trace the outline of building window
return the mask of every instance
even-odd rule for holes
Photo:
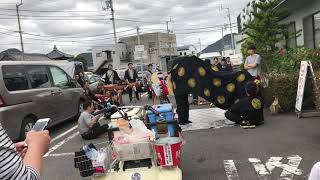
[[[316,46],[315,45],[314,34],[313,15],[312,15],[305,17],[303,20],[303,27],[304,43],[304,47],[312,49]]]
[[[115,51],[113,51],[113,54],[115,54]]]
[[[185,51],[184,53],[185,57],[187,54]]]
[[[155,42],[150,42],[148,43],[149,47],[150,48],[155,48],[156,44]]]
[[[96,57],[102,57],[102,53],[96,53]]]
[[[286,46],[289,48],[295,48],[297,47],[296,32],[296,26],[295,22],[293,22],[289,24],[287,28],[286,41]]]
[[[182,54],[184,53],[180,52],[180,56],[184,55]]]
[[[315,45],[314,43],[315,48],[320,48],[320,12],[319,12],[313,15],[315,16],[313,16],[314,22],[314,41]]]

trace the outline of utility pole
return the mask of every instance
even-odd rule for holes
[[[224,54],[224,27],[222,27],[222,33],[221,46],[222,46],[221,49],[222,53],[221,54],[223,58]]]
[[[112,20],[113,26],[114,36],[114,40],[115,44],[117,44],[117,40],[116,29],[115,20],[114,16],[115,17],[114,13],[113,0],[107,0],[105,1],[106,5],[106,8],[103,8],[103,10],[109,10],[110,8],[112,17],[110,20]]]
[[[199,52],[200,53],[202,49],[201,38],[199,38],[199,43],[200,47]]]
[[[19,7],[23,4],[22,1],[22,0],[21,1],[19,4],[16,4],[16,8],[18,23],[19,31],[18,31],[20,35],[20,40],[22,55],[22,59],[24,62],[25,58],[24,47],[22,33],[20,19],[19,11]]]
[[[171,51],[172,45],[172,38],[170,38],[170,37],[169,22],[173,21],[172,20],[170,16],[170,20],[171,21],[166,21],[167,29],[168,36],[169,48],[169,56],[170,60],[169,58],[170,62],[172,59]]]
[[[221,4],[221,10],[226,9],[228,12],[228,16],[230,29],[231,35],[231,48],[233,51],[234,54],[235,47],[233,34],[232,25],[231,17],[230,8],[223,8]]]
[[[137,31],[138,45],[140,45],[141,44],[140,37],[139,27],[137,25]]]
[[[139,30],[141,29],[137,26],[137,33],[138,45],[141,45],[140,32]],[[140,62],[142,66],[143,64],[143,53],[145,52],[136,52],[134,53],[139,53],[140,58]]]
[[[113,0],[106,0],[105,3],[106,3],[106,7],[104,8],[103,6],[103,10],[109,10],[110,8],[111,12],[111,16],[112,16],[110,20],[112,21],[113,25],[114,40],[115,46],[115,51],[117,55],[115,56],[118,57],[119,57],[119,58],[118,60],[119,62],[115,62],[117,61],[115,60],[113,60],[113,66],[116,68],[120,68],[117,66],[120,66],[120,59],[119,55],[118,54],[118,47],[117,43],[118,44],[116,31],[115,18],[114,11]]]

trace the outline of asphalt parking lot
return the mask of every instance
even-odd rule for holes
[[[195,109],[190,111],[191,118],[194,122],[192,125],[183,127],[184,131],[184,137],[187,142],[182,151],[182,168],[184,180],[236,180],[240,179],[245,180],[264,180],[279,179],[288,180],[292,179],[297,180],[302,180],[306,179],[313,164],[320,160],[320,118],[311,118],[299,119],[293,114],[284,114],[276,116],[266,115],[266,123],[258,128],[250,130],[244,130],[238,127],[228,125],[224,123],[223,111],[215,108],[211,108],[200,106],[202,109]],[[69,179],[67,180],[85,179],[80,177],[78,170],[73,168],[73,152],[78,150],[84,145],[92,142],[100,147],[104,146],[106,142],[106,138],[102,137],[94,141],[83,141],[77,132],[76,125],[76,121],[69,121],[52,129],[53,142],[49,152],[45,158],[45,167],[44,174],[42,179],[51,180]]]

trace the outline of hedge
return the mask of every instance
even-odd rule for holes
[[[280,105],[285,112],[291,111],[295,110],[296,97],[298,80],[298,74],[294,73],[289,73],[287,74],[269,74],[268,76],[269,82],[269,86],[265,89],[263,91],[264,96],[265,100],[265,104],[266,104],[268,108],[272,103],[274,101],[274,97],[278,97]],[[308,79],[306,83],[303,106],[304,109],[313,109],[315,108],[314,99],[313,87],[311,81]]]

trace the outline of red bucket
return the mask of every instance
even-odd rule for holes
[[[181,157],[180,155],[181,151],[182,141],[180,138],[176,137],[168,137],[164,138],[161,138],[155,142],[155,150],[157,154],[157,159],[159,163],[160,167],[176,167],[180,165]]]

